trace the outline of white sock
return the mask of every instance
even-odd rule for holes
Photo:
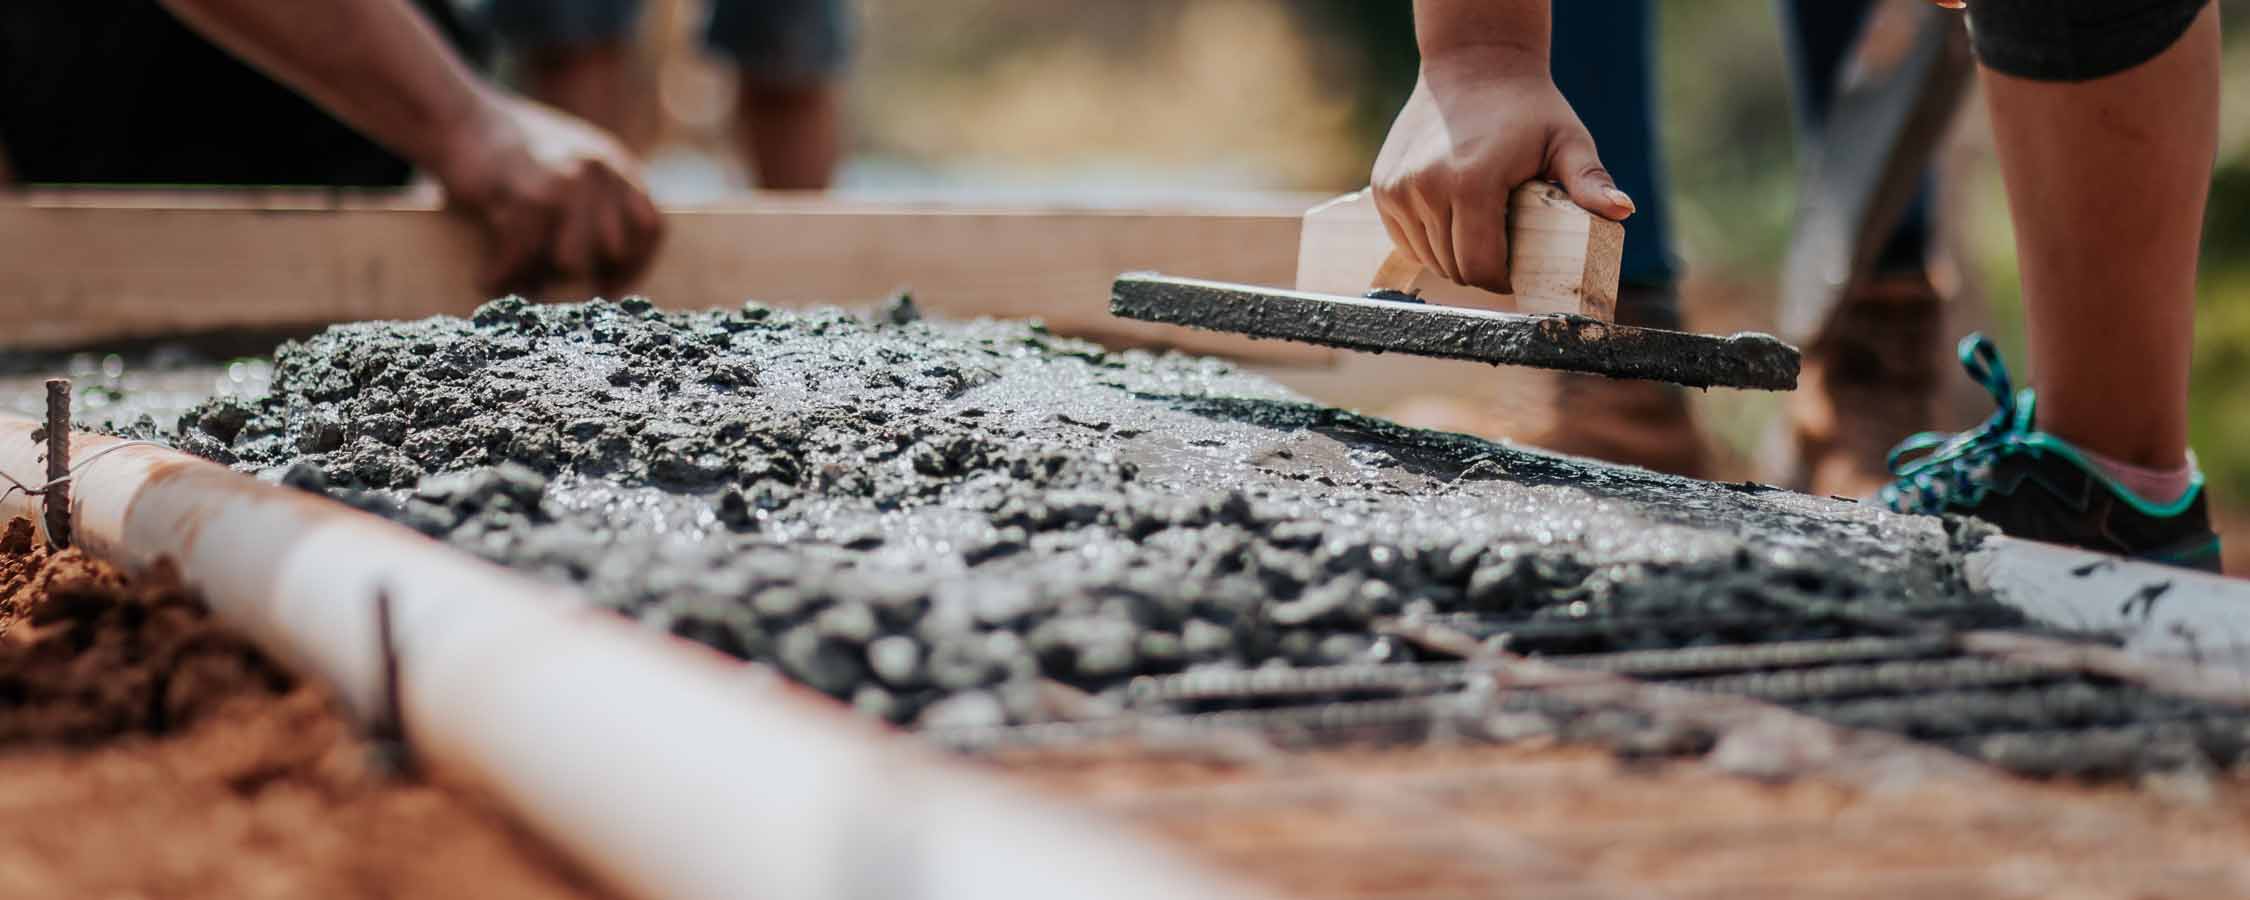
[[[2114,481],[2145,501],[2160,505],[2176,502],[2192,487],[2197,466],[2192,453],[2177,467],[2151,468],[2118,461],[2107,456],[2080,448],[2081,452]]]

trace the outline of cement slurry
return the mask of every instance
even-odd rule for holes
[[[1207,669],[1401,659],[1413,651],[1370,635],[1372,619],[1470,611],[1522,622],[1637,622],[1693,616],[1773,618],[1772,640],[1848,611],[1943,627],[2011,625],[2018,617],[1964,588],[1960,559],[1980,529],[1750,486],[1704,483],[1531,453],[1468,437],[1420,431],[1305,402],[1275,384],[1210,359],[1106,351],[1020,323],[923,323],[906,300],[864,319],[836,311],[663,313],[638,300],[544,307],[508,298],[463,319],[345,325],[279,351],[269,396],[216,399],[187,414],[173,439],[194,452],[376,510],[485,557],[582,585],[599,603],[732,654],[773,662],[798,680],[894,721],[953,726],[1044,719],[1073,688],[1111,699],[1136,675]],[[1696,642],[1621,626],[1605,649]]]

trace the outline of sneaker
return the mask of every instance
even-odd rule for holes
[[[2180,499],[2162,504],[2151,502],[2117,483],[2069,442],[2035,428],[2035,396],[2032,390],[2013,391],[2007,371],[1993,342],[1974,333],[1959,344],[1960,359],[1967,372],[1993,395],[1999,410],[1977,429],[1950,436],[1931,432],[1914,435],[1891,452],[1888,463],[1895,480],[1880,490],[1877,501],[1896,512],[1925,514],[1966,514],[1986,521],[2013,536],[2218,573],[2221,542],[2210,526],[2200,470]]]

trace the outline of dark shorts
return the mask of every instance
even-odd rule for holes
[[[2209,4],[2209,0],[1971,0],[1968,13],[1979,60],[1994,70],[2019,77],[2051,81],[2086,81],[2117,74],[2153,59],[2177,42]]]
[[[705,31],[707,45],[733,62],[748,76],[758,80],[783,83],[828,81],[840,75],[848,63],[854,24],[845,0],[713,0],[711,16]],[[515,48],[618,42],[631,38],[643,10],[640,0],[491,0],[489,18],[501,41]]]

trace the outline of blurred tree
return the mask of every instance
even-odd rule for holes
[[[1417,77],[1419,58],[1410,3],[1357,0],[1306,0],[1294,5],[1317,39],[1315,44],[1357,57],[1344,67],[1353,89],[1357,130],[1363,136],[1369,165],[1397,112],[1411,92]]]

